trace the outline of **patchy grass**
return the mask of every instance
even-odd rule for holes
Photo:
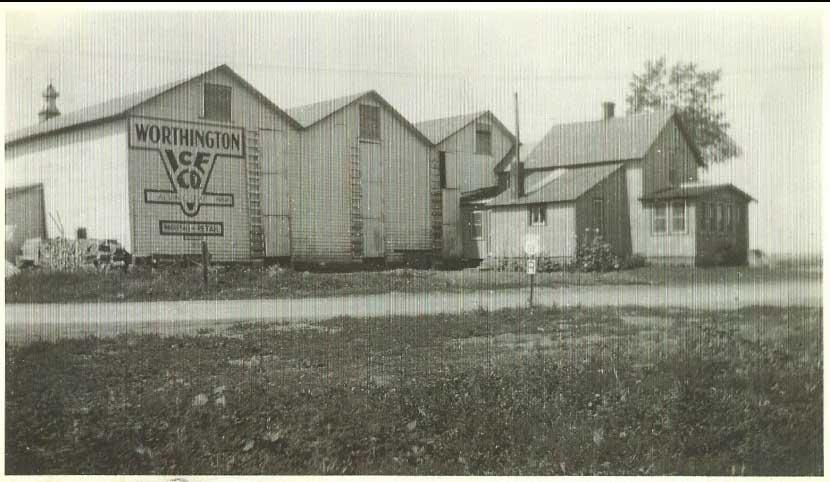
[[[820,309],[754,308],[727,312],[662,311],[634,309],[505,310],[464,315],[360,320],[344,317],[314,324],[238,323],[221,332],[204,331],[192,337],[127,336],[6,347],[6,471],[11,474],[201,474],[614,475],[822,475],[822,362]]]
[[[155,269],[144,269],[129,273],[115,272],[104,273],[88,272],[66,273],[38,271],[25,271],[6,280],[6,303],[31,303],[111,301],[159,301],[213,299],[262,299],[372,294],[392,292],[469,291],[526,287],[529,283],[527,274],[472,270],[454,271],[400,270],[337,273],[323,272],[302,272],[250,266],[219,266],[211,268],[209,288],[203,288],[201,271],[198,267]],[[754,269],[746,267],[705,269],[651,266],[637,269],[605,273],[579,273],[571,272],[539,273],[535,280],[537,287],[553,287],[565,285],[630,284],[674,284],[716,283],[723,284],[811,279],[821,280],[821,272],[793,267]]]

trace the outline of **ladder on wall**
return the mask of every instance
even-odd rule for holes
[[[246,147],[247,161],[246,168],[247,176],[248,212],[250,228],[250,250],[252,259],[262,259],[265,255],[265,249],[261,199],[261,175],[260,137],[258,130],[248,130],[246,134]]]

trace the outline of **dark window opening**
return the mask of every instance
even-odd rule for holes
[[[491,137],[491,130],[489,125],[485,124],[476,124],[476,136],[475,140],[476,144],[475,149],[476,154],[492,154]]]
[[[76,239],[87,239],[87,229],[83,227],[77,228]]]
[[[380,114],[380,108],[375,106],[365,105],[360,105],[360,138],[367,140],[381,140]]]
[[[546,223],[546,211],[544,205],[531,205],[529,208],[529,224],[532,226],[544,226]]]
[[[231,87],[216,84],[204,83],[204,117],[207,119],[226,122],[231,120]]]
[[[439,151],[439,160],[440,182],[440,187],[443,189],[447,187],[446,164],[446,151]]]

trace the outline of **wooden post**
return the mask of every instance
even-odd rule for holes
[[[202,260],[202,264],[203,284],[204,288],[207,289],[208,285],[208,273],[209,255],[208,248],[206,240],[201,241]]]
[[[534,281],[535,275],[531,273],[530,278],[530,296],[529,305],[531,309],[533,306],[534,283]]]

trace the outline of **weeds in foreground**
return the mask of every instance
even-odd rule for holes
[[[732,327],[707,321],[697,329],[674,333],[676,343],[646,364],[634,345],[601,341],[596,345],[580,345],[584,332],[571,327],[555,332],[553,327],[571,323],[618,336],[640,336],[617,328],[621,320],[608,313],[542,309],[530,320],[514,309],[466,325],[451,317],[402,325],[384,319],[358,327],[335,320],[294,333],[279,325],[239,325],[236,337],[206,333],[197,337],[129,337],[41,343],[6,351],[6,471],[13,474],[81,473],[86,474],[329,474],[490,475],[822,475],[822,359],[805,360],[762,340],[749,340]],[[525,340],[542,331],[560,342],[552,347],[537,346],[491,356],[501,336]],[[488,355],[485,364],[463,345],[479,339]],[[344,376],[326,376],[332,369],[343,369]]]

